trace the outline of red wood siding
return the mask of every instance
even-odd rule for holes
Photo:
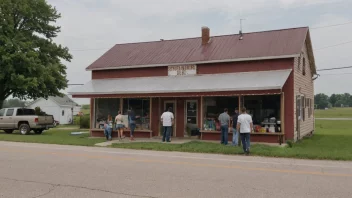
[[[168,75],[168,71],[167,67],[152,67],[148,68],[137,68],[129,69],[109,70],[102,70],[92,71],[92,79],[98,79],[117,78],[123,78],[142,77],[161,76],[166,76]]]
[[[294,121],[295,117],[294,96],[294,75],[295,74],[291,73],[283,88],[284,96],[284,113],[285,119],[284,117],[285,126],[284,124],[285,139],[293,139],[294,137]],[[293,65],[293,60],[292,63]]]
[[[227,63],[223,63],[209,64],[197,65],[197,74],[204,74],[225,73],[230,73],[245,72],[258,71],[277,70],[288,69],[292,69],[293,67],[293,58],[288,58],[290,59],[280,59],[272,60],[254,61],[237,62]]]
[[[159,108],[160,108],[159,102],[159,98],[152,98],[152,112],[151,119],[152,117],[151,129],[153,132],[153,136],[159,136],[160,119],[160,115],[161,116],[159,112],[160,112]]]
[[[185,125],[185,99],[183,98],[180,98],[176,99],[177,103],[177,107],[176,112],[177,110],[176,129],[176,137],[184,137]]]

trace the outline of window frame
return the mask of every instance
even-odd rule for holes
[[[10,117],[14,115],[14,109],[13,108],[11,109],[7,109],[6,112],[5,116],[8,117]],[[8,115],[8,112],[11,112],[12,111],[11,115]]]
[[[0,117],[4,117],[5,111],[7,109],[0,109]]]
[[[305,76],[306,74],[306,60],[304,56],[303,58],[302,71],[302,75]]]

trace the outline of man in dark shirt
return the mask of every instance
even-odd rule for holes
[[[233,116],[232,117],[232,122],[233,132],[233,136],[232,145],[234,146],[238,146],[238,139],[239,131],[236,130],[236,128],[238,120],[239,113],[238,108],[235,108],[235,111]]]

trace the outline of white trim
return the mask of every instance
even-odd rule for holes
[[[117,94],[151,94],[170,93],[183,93],[202,92],[209,92],[236,91],[251,91],[270,90],[281,90],[282,88],[282,86],[274,86],[276,87],[251,88],[231,89],[214,89],[194,90],[177,90],[153,91],[147,91],[149,92],[144,91],[140,91],[122,92],[95,92],[75,93],[73,92],[70,94],[78,96],[81,95],[105,95],[110,94],[108,95]]]
[[[124,66],[110,67],[98,68],[90,69],[86,68],[86,71],[106,70],[121,69],[140,68],[152,67],[171,66],[184,65],[201,64],[218,63],[231,62],[250,61],[260,60],[279,59],[290,58],[294,58],[299,56],[299,54],[293,54],[291,55],[272,56],[260,57],[246,58],[226,59],[220,60],[200,61],[191,62],[179,63],[171,63],[159,64],[139,65],[128,65]]]

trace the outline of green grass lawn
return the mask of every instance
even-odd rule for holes
[[[352,121],[326,121],[322,120],[316,122],[316,132],[313,137],[305,139],[297,143],[293,144],[293,148],[285,147],[278,147],[262,145],[255,145],[251,146],[251,155],[277,157],[301,158],[314,159],[347,160],[352,160]],[[211,143],[195,141],[190,143],[180,144],[146,143],[113,144],[113,147],[117,148],[138,149],[150,150],[169,151],[191,152],[200,153],[236,154],[243,154],[242,148],[238,147],[224,146],[217,143]]]
[[[70,133],[75,130],[62,130],[58,129],[54,128],[56,129],[51,129],[47,131],[45,131],[40,135],[34,135],[36,134],[32,133],[29,135],[21,135],[17,132],[16,131],[12,134],[5,134],[5,133],[1,131],[0,134],[0,141],[26,142],[35,143],[55,144],[68,145],[90,146],[94,146],[97,143],[103,142],[105,140],[102,138],[88,138],[89,134],[75,135],[71,135]],[[81,130],[76,130],[79,131],[83,131]]]
[[[332,109],[324,110],[315,110],[315,117],[318,118],[352,118],[352,108],[330,108]]]
[[[71,128],[75,128],[79,129],[80,126],[75,124],[74,125],[70,124],[66,124],[68,125],[59,125],[54,128],[55,129],[60,129]]]

